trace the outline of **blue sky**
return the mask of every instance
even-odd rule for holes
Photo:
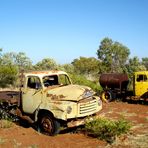
[[[35,63],[47,57],[52,58],[58,63],[62,64],[67,63],[71,63],[75,58],[79,58],[80,56],[89,57],[97,57],[96,53],[101,41],[105,37],[109,37],[114,41],[118,41],[129,48],[131,53],[129,57],[137,56],[140,58],[144,57],[148,57],[148,0],[0,0],[0,48],[3,48],[3,53],[10,52],[25,52],[28,57]]]

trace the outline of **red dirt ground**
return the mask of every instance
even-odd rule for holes
[[[102,111],[97,115],[102,116],[114,119],[119,119],[120,117],[124,117],[125,119],[130,120],[133,126],[132,127],[129,134],[123,135],[119,137],[117,137],[114,143],[110,145],[104,141],[89,137],[81,133],[74,133],[76,134],[68,133],[60,134],[56,136],[52,137],[41,134],[36,131],[32,128],[31,127],[27,128],[14,124],[9,128],[0,128],[0,148],[54,148],[104,148],[102,147],[111,148],[113,147],[118,148],[148,148],[148,106],[146,105],[135,104],[131,104],[120,102],[110,102],[112,103],[103,104],[103,108]]]

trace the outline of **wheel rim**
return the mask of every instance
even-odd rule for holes
[[[105,99],[110,100],[110,96],[108,92],[106,92],[105,95]]]
[[[111,96],[109,92],[103,92],[101,98],[102,96],[102,100],[106,102],[109,102],[111,100]]]
[[[42,118],[41,126],[42,132],[46,133],[44,134],[52,135],[54,132],[54,125],[52,121],[52,120],[47,117],[43,117],[45,118]]]

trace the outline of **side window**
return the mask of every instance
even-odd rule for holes
[[[38,89],[42,87],[41,86],[40,79],[37,77],[31,76],[33,77],[28,77],[27,87],[30,88],[34,89]]]
[[[139,74],[141,75],[137,75],[137,82],[143,82],[147,81],[147,76],[143,74]]]
[[[67,85],[71,84],[71,83],[68,76],[63,74],[64,75],[59,75],[59,83],[63,85]]]

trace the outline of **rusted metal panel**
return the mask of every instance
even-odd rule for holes
[[[53,100],[60,100],[66,97],[63,95],[59,95],[47,94],[47,97],[50,97],[52,101]]]
[[[15,110],[15,114],[21,118],[25,119],[32,123],[33,121],[26,115],[31,115],[35,114],[35,119],[32,119],[36,121],[38,120],[38,114],[41,110],[45,110],[51,113],[55,118],[60,119],[65,121],[69,121],[75,119],[86,117],[95,114],[102,109],[102,103],[99,103],[100,99],[98,96],[95,96],[95,92],[90,88],[86,86],[74,85],[72,84],[68,74],[62,71],[44,71],[46,72],[40,71],[42,72],[37,72],[23,73],[20,75],[21,81],[21,88],[19,92],[11,92],[3,93],[3,97],[2,98],[0,93],[0,100],[4,99],[5,101],[9,102],[14,103],[14,99],[16,99],[16,103],[20,98],[20,91],[21,93],[21,103],[20,110]],[[44,83],[44,78],[47,76],[53,76],[52,75],[57,76],[59,81],[60,75],[65,75],[69,83],[60,83],[60,81],[56,84],[51,86],[45,86]],[[41,84],[37,87],[36,84],[34,87],[30,87],[29,78],[33,78],[31,83]],[[82,123],[78,122],[73,123],[74,127],[75,126]],[[22,110],[24,114],[21,113]]]
[[[7,102],[13,104],[18,104],[18,102],[20,98],[19,99],[20,95],[20,92],[18,91],[0,91],[0,101],[4,102],[2,101]]]
[[[103,74],[101,75],[99,80],[100,84],[103,88],[108,88],[115,89],[126,90],[128,85],[129,81],[127,74],[113,73],[106,73],[108,74]]]

